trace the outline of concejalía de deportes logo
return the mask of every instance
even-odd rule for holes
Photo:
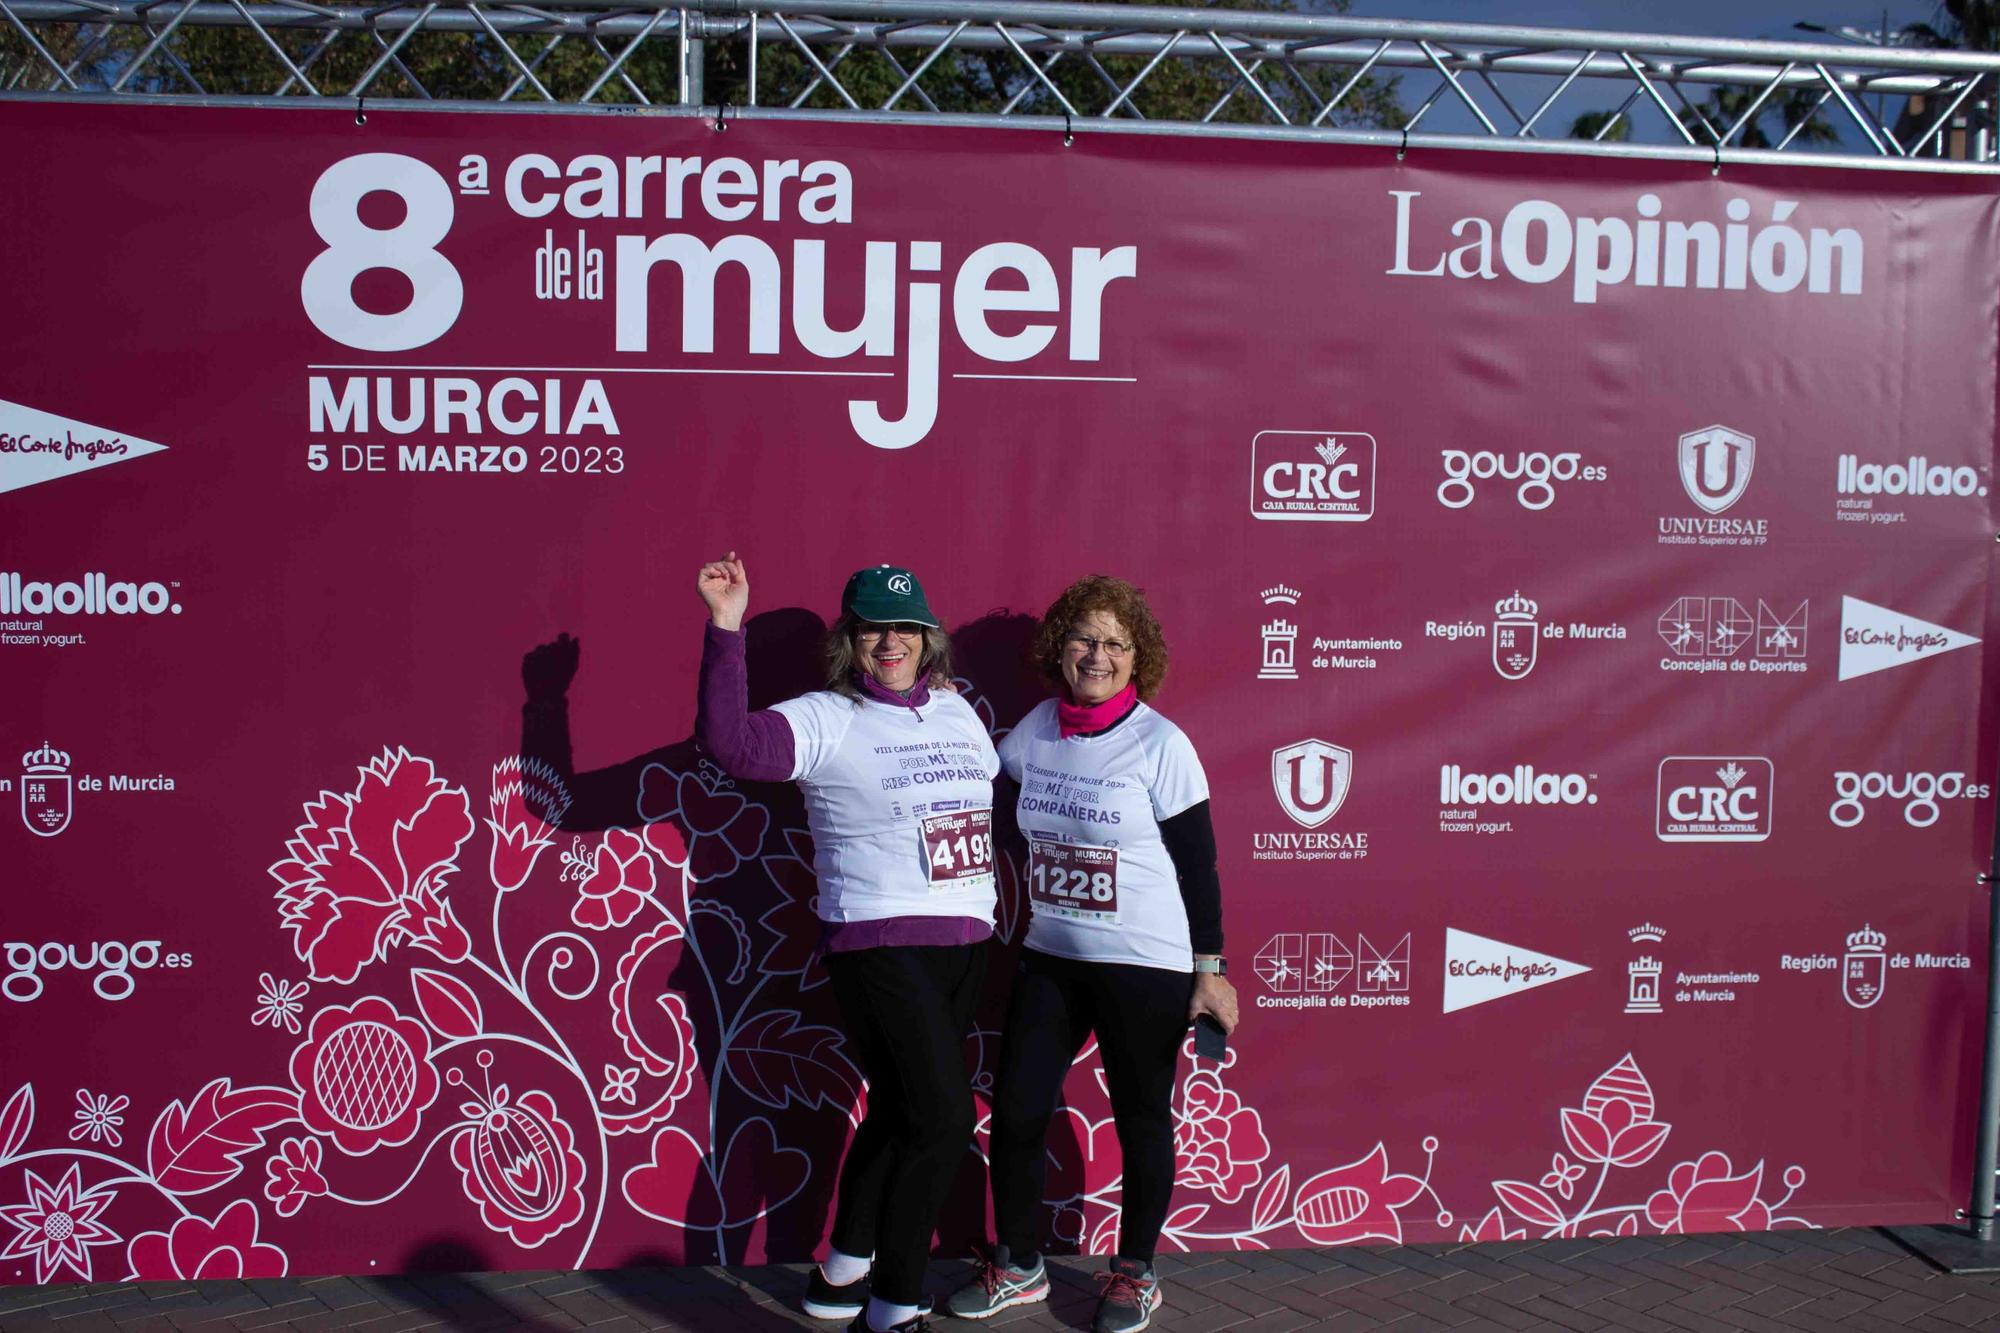
[[[857,358],[889,392],[845,403],[852,428],[871,447],[900,450],[924,440],[939,418],[940,346],[947,327],[972,357],[998,368],[1038,358],[1034,374],[985,369],[953,378],[1130,383],[1135,377],[1102,367],[1107,313],[1129,308],[1139,269],[1139,247],[1102,236],[1047,254],[1033,245],[1008,241],[979,245],[959,258],[939,239],[861,239],[853,222],[879,237],[885,219],[868,217],[855,169],[836,159],[576,155],[565,163],[535,151],[492,162],[477,153],[459,158],[453,183],[434,166],[406,154],[375,152],[344,157],[321,172],[310,195],[309,219],[324,246],[302,273],[299,298],[317,331],[347,348],[380,353],[424,348],[452,331],[473,295],[445,250],[459,209],[489,198],[519,220],[565,219],[560,247],[554,228],[521,229],[519,273],[533,271],[535,300],[605,305],[618,371],[657,368],[656,336],[673,336],[684,373],[708,371],[718,328],[736,326],[734,314],[718,318],[718,302],[747,290],[745,353],[756,359],[789,354],[832,362]],[[375,268],[403,274],[414,293],[400,311],[376,314],[356,302],[354,280]],[[468,434],[482,427],[482,383],[457,377],[436,382],[468,393],[457,408]],[[404,206],[400,221],[382,228],[363,220],[362,201],[372,194],[394,195]],[[601,383],[591,379],[573,401],[594,401],[593,419],[612,420],[612,404]],[[757,233],[834,228],[835,243],[809,235],[786,240]],[[353,401],[323,377],[316,377],[318,401]],[[686,228],[719,223],[736,228],[724,236],[701,236]],[[658,312],[655,298],[672,291],[679,308]],[[456,414],[439,409],[436,425],[447,428]]]

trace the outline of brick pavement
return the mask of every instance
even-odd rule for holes
[[[1626,1330],[1647,1333],[1723,1330],[1775,1333],[1863,1330],[1951,1333],[2000,1325],[2000,1276],[1956,1277],[1940,1273],[1877,1230],[1851,1230],[1464,1246],[1425,1246],[1177,1256],[1160,1260],[1168,1304],[1154,1326],[1175,1333],[1211,1333],[1226,1329],[1279,1333],[1295,1329]],[[807,1270],[802,1266],[300,1279],[0,1288],[0,1330],[106,1330],[110,1333],[233,1333],[236,1329],[404,1333],[415,1329],[637,1332],[827,1328],[796,1313]],[[1049,1304],[1005,1311],[991,1325],[1017,1331],[1088,1329],[1099,1260],[1052,1260],[1056,1289]],[[932,1275],[938,1291],[970,1271],[964,1264],[938,1264]]]

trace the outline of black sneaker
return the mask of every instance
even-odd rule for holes
[[[1135,1333],[1149,1326],[1151,1313],[1161,1305],[1160,1284],[1151,1265],[1129,1260],[1113,1258],[1110,1270],[1097,1274],[1104,1287],[1093,1323],[1093,1333]]]
[[[864,1311],[868,1300],[869,1274],[843,1285],[835,1285],[827,1280],[816,1263],[812,1269],[802,1307],[807,1316],[824,1320],[851,1320]]]
[[[931,1309],[927,1302],[914,1317],[893,1325],[893,1333],[936,1333],[935,1327],[928,1319]],[[847,1333],[873,1333],[864,1313],[856,1316],[848,1328]]]

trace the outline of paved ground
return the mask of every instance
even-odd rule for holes
[[[1744,1330],[1793,1333],[1827,1330],[1922,1330],[1940,1333],[2000,1325],[2000,1276],[1954,1277],[1938,1272],[1877,1230],[1844,1231],[1181,1256],[1161,1261],[1169,1304],[1154,1326],[1179,1333],[1235,1329],[1277,1333],[1300,1328],[1425,1330]],[[106,1329],[119,1333],[239,1330],[532,1330],[753,1330],[819,1327],[792,1309],[805,1283],[803,1266],[560,1273],[0,1288],[0,1329]],[[1048,1305],[1008,1311],[992,1324],[1015,1330],[1087,1329],[1094,1304],[1094,1261],[1056,1260],[1056,1293]],[[941,1288],[965,1270],[940,1264],[933,1274]],[[972,1325],[940,1320],[941,1331]]]

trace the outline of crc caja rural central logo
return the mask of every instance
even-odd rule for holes
[[[1274,430],[1257,433],[1252,442],[1251,512],[1257,519],[1338,522],[1367,521],[1375,511],[1376,443],[1372,435],[1356,432],[1315,432]]]
[[[1772,825],[1773,764],[1768,758],[1744,756],[1670,756],[1661,761],[1658,771],[1656,833],[1661,842],[1762,842],[1769,837]]]

